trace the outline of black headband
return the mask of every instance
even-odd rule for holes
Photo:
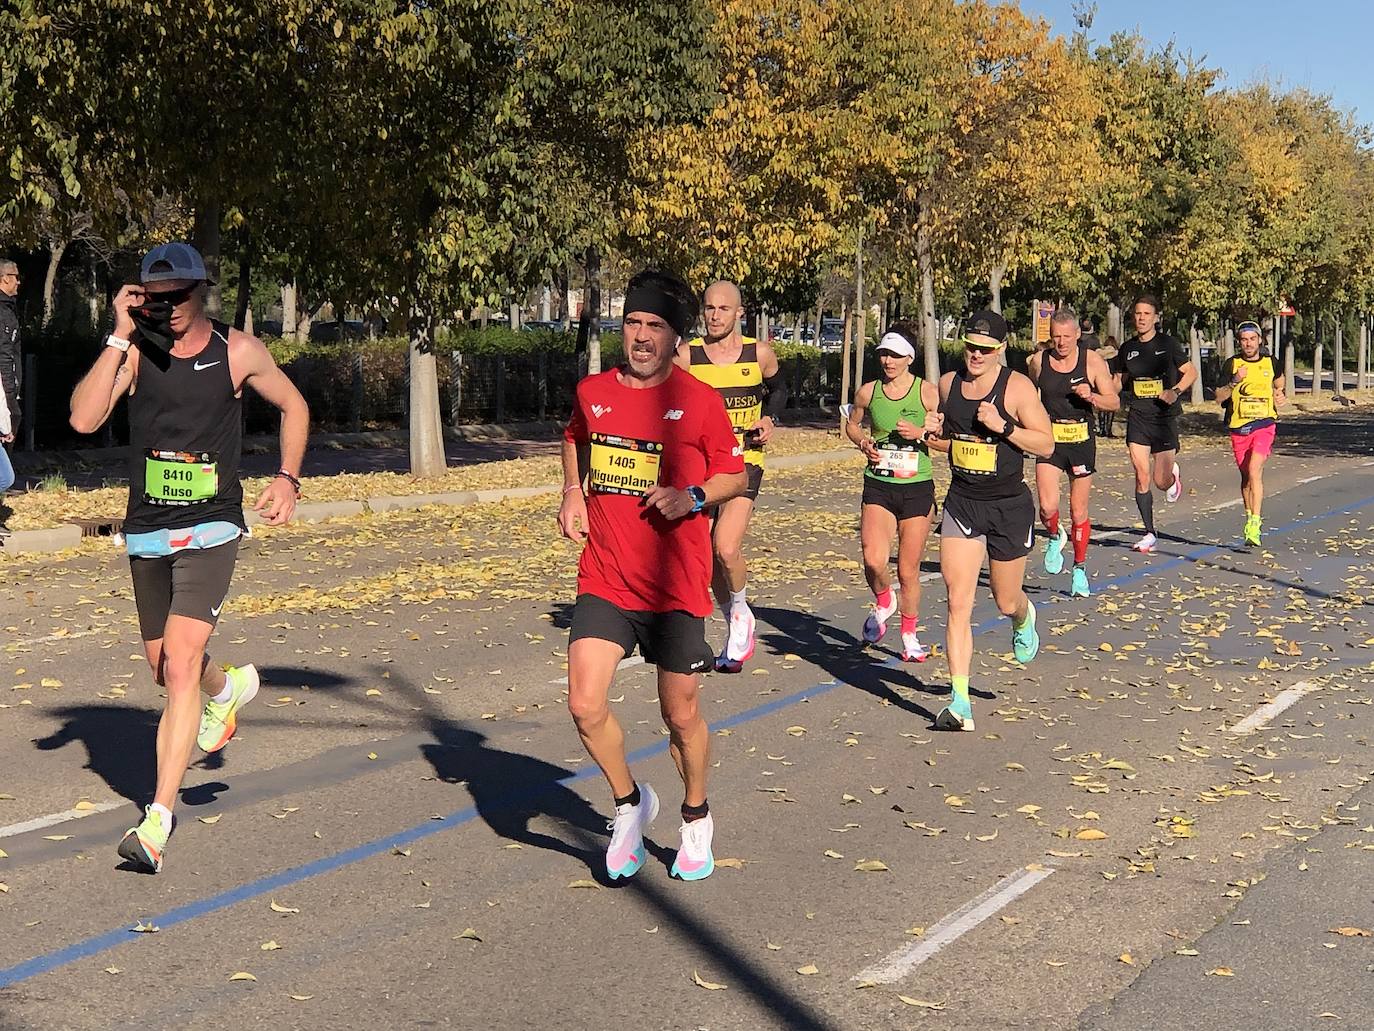
[[[623,309],[626,316],[634,312],[642,312],[656,315],[662,318],[672,327],[679,337],[685,336],[691,324],[693,316],[681,302],[666,291],[650,284],[642,284],[631,289],[626,296]]]

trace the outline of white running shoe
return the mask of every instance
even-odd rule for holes
[[[712,852],[713,817],[709,814],[702,819],[682,823],[680,829],[681,843],[671,870],[672,876],[688,881],[704,879],[714,871],[714,860]]]
[[[1177,502],[1181,496],[1183,487],[1182,486],[1180,466],[1175,462],[1172,468],[1174,479],[1173,484],[1166,490],[1166,500],[1171,503]]]
[[[1151,554],[1155,552],[1157,544],[1157,537],[1152,533],[1146,533],[1136,544],[1132,546],[1132,550],[1136,551],[1143,554]]]
[[[902,661],[922,663],[929,657],[930,650],[920,642],[915,631],[902,633]]]
[[[886,608],[879,606],[876,601],[872,611],[865,621],[862,634],[864,641],[871,644],[880,641],[886,632],[888,622],[896,612],[898,607],[898,585],[894,583],[891,587],[891,606]]]
[[[726,646],[715,662],[716,671],[736,673],[740,672],[744,663],[750,659],[755,651],[755,619],[747,604],[742,604],[732,609]]]
[[[643,841],[643,833],[656,817],[659,810],[659,799],[649,784],[640,784],[641,803],[637,806],[625,804],[616,807],[616,814],[610,825],[612,833],[606,856],[607,874],[612,879],[629,878],[639,871],[646,859],[646,851]]]

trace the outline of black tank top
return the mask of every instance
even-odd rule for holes
[[[130,451],[130,492],[124,528],[125,533],[187,529],[206,522],[227,521],[245,529],[239,473],[242,442],[242,401],[235,391],[229,366],[227,325],[212,321],[208,344],[193,357],[179,358],[136,339],[138,368],[136,386],[129,398]]]
[[[1094,420],[1090,417],[1093,411],[1091,403],[1083,400],[1073,393],[1074,386],[1087,382],[1087,349],[1080,345],[1078,360],[1072,371],[1067,373],[1059,372],[1052,364],[1052,351],[1043,352],[1038,382],[1042,403],[1053,422],[1087,423],[1089,438],[1094,435]]]
[[[990,400],[1004,419],[1011,421],[1005,405],[1006,386],[1012,373],[1009,368],[1003,368],[987,397],[971,399],[964,396],[963,387],[968,381],[963,370],[955,372],[949,395],[942,404],[945,431],[950,440],[951,485],[949,491],[963,497],[978,499],[999,499],[1015,496],[1026,489],[1023,470],[1024,454],[1002,437],[992,434],[976,417],[978,406],[984,400]]]

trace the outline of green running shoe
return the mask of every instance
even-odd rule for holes
[[[949,702],[937,715],[935,721],[936,730],[955,731],[966,731],[970,732],[975,729],[970,699],[966,696],[960,699],[952,693]]]
[[[226,671],[226,681],[232,692],[229,701],[222,703],[209,699],[205,702],[196,742],[202,750],[208,753],[217,751],[225,746],[235,733],[237,711],[256,696],[260,685],[259,675],[254,666],[250,664],[240,668],[229,667]]]
[[[1040,643],[1038,634],[1036,630],[1036,613],[1035,606],[1028,600],[1027,618],[1025,624],[1020,628],[1013,627],[1013,652],[1017,661],[1023,664],[1028,663],[1037,655]]]
[[[1085,567],[1081,565],[1074,565],[1072,572],[1072,578],[1070,592],[1071,597],[1089,597],[1091,593],[1088,578]]]
[[[1067,536],[1062,529],[1057,534],[1047,539],[1044,546],[1043,555],[1043,567],[1046,574],[1055,575],[1061,572],[1064,566],[1063,551],[1068,542]]]
[[[140,870],[155,873],[160,872],[164,852],[172,827],[163,825],[163,818],[161,813],[150,806],[145,810],[145,817],[138,826],[129,829],[118,847],[118,854]]]
[[[1253,515],[1248,515],[1245,523],[1244,532],[1244,539],[1247,545],[1257,547],[1261,546],[1260,530],[1261,526],[1261,522],[1260,517]]]

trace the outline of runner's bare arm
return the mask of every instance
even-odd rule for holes
[[[588,457],[588,447],[565,438],[562,442],[561,457],[563,472],[563,493],[558,515],[558,525],[563,536],[574,541],[584,541],[588,534],[588,522],[585,495],[582,488]]]
[[[1027,375],[1038,388],[1038,383],[1042,360],[1044,352],[1037,350],[1027,359]]]
[[[845,435],[865,456],[871,464],[879,461],[880,456],[872,440],[863,428],[863,420],[871,403],[876,381],[871,381],[860,386],[856,393],[849,417],[844,424]]]
[[[1087,399],[1097,410],[1105,412],[1116,412],[1120,410],[1121,402],[1115,379],[1108,368],[1104,359],[1094,351],[1089,351],[1087,357],[1088,385],[1090,389],[1090,395]]]
[[[925,380],[922,390],[922,399],[927,411],[926,424],[926,441],[929,452],[947,453],[950,449],[950,442],[944,431],[944,418],[942,407],[948,397],[954,378],[954,373],[950,372],[941,376],[937,386]],[[926,387],[932,387],[931,395],[927,395]],[[927,397],[936,403],[927,403]]]
[[[1054,443],[1050,420],[1034,385],[1025,375],[1013,372],[1007,381],[1005,406],[1013,422],[1010,432],[1006,434],[1006,439],[1024,452],[1041,457],[1051,457],[1054,452]],[[996,433],[1000,428],[982,419],[984,406],[980,405],[980,420]]]
[[[690,370],[690,347],[687,339],[680,339],[675,351],[673,360],[676,365],[685,370]]]
[[[93,433],[106,423],[120,397],[129,391],[135,380],[138,352],[133,347],[126,353],[108,345],[72,393],[69,423],[79,433]],[[126,284],[116,296],[112,305],[115,319],[112,336],[131,341],[136,329],[127,309],[143,299],[143,288]]]
[[[1275,409],[1287,403],[1285,385],[1286,387],[1285,377],[1283,373],[1276,373],[1273,380],[1273,397]]]
[[[1168,390],[1161,392],[1160,399],[1166,403],[1171,404],[1189,390],[1197,378],[1197,370],[1191,362],[1184,362],[1179,368],[1179,381],[1176,386]],[[1171,398],[1165,399],[1163,394],[1173,394]]]
[[[276,363],[262,341],[241,331],[230,330],[228,351],[231,376],[236,384],[249,387],[281,412],[280,445],[280,471],[285,474],[275,476],[259,496],[253,507],[268,525],[281,525],[287,523],[294,512],[299,493],[293,478],[298,481],[304,457],[309,427],[309,409],[304,397]]]
[[[760,368],[761,377],[767,390],[762,416],[751,429],[758,444],[766,445],[770,440],[776,426],[776,421],[787,401],[787,385],[781,374],[780,365],[773,344],[759,340],[756,344],[756,355]]]

